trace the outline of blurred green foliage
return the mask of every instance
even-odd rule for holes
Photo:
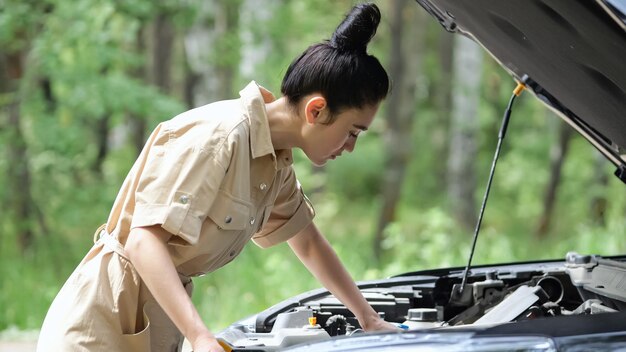
[[[167,1],[66,0],[28,1],[7,0],[0,14],[0,52],[26,51],[26,70],[15,93],[0,96],[0,145],[6,145],[8,121],[4,108],[15,95],[20,97],[21,129],[27,142],[28,162],[32,175],[32,196],[41,210],[49,232],[37,232],[34,245],[23,252],[18,244],[15,210],[5,206],[9,190],[0,186],[0,331],[14,325],[23,329],[38,328],[52,299],[91,244],[93,230],[106,219],[117,192],[137,153],[129,141],[121,141],[109,150],[100,176],[91,169],[97,153],[94,125],[104,116],[111,116],[112,128],[125,129],[129,114],[144,119],[150,128],[186,109],[180,92],[184,79],[184,60],[180,45],[197,12],[198,3]],[[421,99],[415,109],[413,156],[409,165],[396,220],[386,228],[385,256],[379,264],[372,259],[372,239],[381,203],[380,197],[386,152],[383,141],[385,106],[369,132],[360,138],[356,151],[325,167],[322,172],[314,172],[304,156],[296,152],[296,170],[305,189],[322,189],[311,195],[317,211],[317,222],[357,281],[439,266],[464,266],[472,235],[460,229],[449,213],[445,184],[445,155],[439,155],[435,146],[446,143],[445,129],[427,92],[440,83],[441,69],[435,46],[442,32],[434,22],[428,30],[428,50],[422,54],[424,65],[420,81]],[[551,233],[543,240],[534,237],[534,227],[542,208],[542,198],[549,175],[549,150],[555,139],[558,122],[529,93],[517,101],[496,176],[475,257],[476,264],[547,258],[563,258],[567,251],[614,254],[626,252],[626,201],[624,185],[612,176],[605,187],[594,182],[596,174],[613,172],[608,162],[598,168],[594,149],[583,139],[575,136],[563,171]],[[290,296],[319,286],[284,244],[266,251],[249,245],[237,261],[195,282],[194,300],[210,329],[218,329]],[[256,65],[253,73],[237,72],[235,88],[239,88],[252,78],[276,92],[289,62],[310,44],[328,37],[352,1],[303,1],[265,0],[264,5],[270,7],[270,17],[241,21],[241,32],[251,33],[252,43],[264,43],[272,48]],[[142,24],[151,23],[158,11],[169,13],[177,27],[174,79],[178,90],[168,95],[131,73],[146,64],[147,58],[136,50],[136,34]],[[486,58],[480,115],[479,159],[476,166],[480,180],[486,180],[501,114],[514,83],[491,59]],[[388,31],[385,18],[370,49],[385,64],[388,59]],[[592,196],[609,198],[604,225],[594,224],[588,214]],[[237,54],[219,56],[219,60],[241,60],[241,37],[234,33],[222,39],[223,51]],[[54,94],[54,106],[43,96],[38,83],[43,76],[50,80]],[[7,184],[9,163],[2,149],[0,155],[0,185]],[[481,199],[484,185],[480,182],[476,190],[477,199]]]

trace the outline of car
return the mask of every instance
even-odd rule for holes
[[[606,257],[569,252],[562,259],[417,271],[379,280],[359,283],[359,287],[368,301],[385,320],[395,323],[405,331],[381,333],[363,333],[353,315],[325,289],[313,290],[276,304],[268,309],[233,324],[217,335],[232,351],[431,351],[438,349],[449,351],[571,351],[626,350],[626,255]],[[615,166],[615,176],[626,182],[626,1],[614,0],[526,1],[474,0],[416,0],[418,4],[448,31],[471,38],[491,54],[508,73],[586,139]]]

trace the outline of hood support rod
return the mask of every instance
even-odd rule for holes
[[[525,88],[523,83],[519,82],[514,90],[504,114],[500,130],[499,130],[497,146],[492,163],[490,172],[478,219],[475,229],[471,250],[468,262],[464,272],[462,282],[459,288],[459,297],[463,293],[471,265],[483,216],[490,190],[497,162],[505,135],[507,130],[510,118],[512,105],[516,97],[520,95]]]

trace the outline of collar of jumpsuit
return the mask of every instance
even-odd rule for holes
[[[255,81],[251,81],[246,87],[239,92],[244,104],[245,112],[244,112],[250,123],[250,142],[251,154],[254,159],[270,154],[272,155],[276,170],[289,166],[293,164],[292,151],[289,149],[275,151],[271,141],[271,137],[267,115],[265,108],[265,102],[261,93],[260,88]]]

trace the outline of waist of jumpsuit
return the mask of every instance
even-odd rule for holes
[[[114,252],[128,261],[132,263],[127,254],[125,250],[123,245],[119,242],[116,236],[107,232],[105,224],[98,229],[94,238],[96,244],[100,243],[107,248]],[[190,277],[177,272],[181,283],[185,286],[192,281]]]

